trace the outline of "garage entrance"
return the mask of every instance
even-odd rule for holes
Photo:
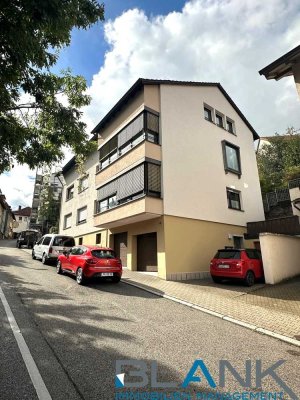
[[[150,233],[137,236],[137,270],[140,271],[157,272],[158,268],[157,257],[157,236],[156,232]]]
[[[124,233],[114,234],[114,249],[117,257],[121,259],[123,267],[127,267],[127,232],[122,232]]]

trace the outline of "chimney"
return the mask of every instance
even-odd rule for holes
[[[19,210],[17,211],[21,211],[21,206],[19,204]]]

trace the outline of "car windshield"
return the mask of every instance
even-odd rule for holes
[[[102,250],[98,249],[100,250],[92,250],[91,253],[94,257],[102,259],[111,259],[116,258],[115,253],[111,250]]]
[[[59,236],[55,237],[53,242],[53,246],[67,247],[71,247],[75,246],[75,243],[74,238],[65,236]]]
[[[240,259],[240,254],[242,253],[238,250],[235,250],[230,249],[226,250],[219,250],[216,254],[214,258],[219,259]]]

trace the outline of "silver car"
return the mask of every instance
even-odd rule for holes
[[[71,249],[75,245],[75,241],[72,236],[68,236],[56,234],[45,234],[34,246],[32,252],[32,258],[41,260],[44,265],[51,261],[55,262],[60,254]]]

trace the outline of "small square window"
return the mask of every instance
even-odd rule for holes
[[[235,133],[234,130],[234,122],[230,120],[227,117],[226,121],[227,129],[228,132],[233,134]]]
[[[227,188],[227,194],[228,208],[232,209],[241,210],[241,205],[240,192],[232,189]]]
[[[64,216],[64,229],[70,228],[71,226],[71,219],[72,215],[71,213],[69,214]]]
[[[83,244],[83,237],[80,237],[78,240],[78,244],[81,245]]]
[[[77,210],[77,224],[81,224],[86,222],[87,220],[87,206],[83,207]]]
[[[204,115],[205,119],[212,122],[212,110],[206,107],[204,107]]]
[[[69,200],[73,198],[74,194],[74,185],[73,185],[68,188],[67,189],[66,196],[66,200]]]
[[[216,115],[216,125],[223,128],[224,127],[223,118],[221,115],[217,114]]]
[[[83,191],[88,188],[88,175],[85,176],[80,179],[79,180],[78,191],[79,193]]]
[[[97,233],[96,236],[96,244],[101,244],[101,233]]]

